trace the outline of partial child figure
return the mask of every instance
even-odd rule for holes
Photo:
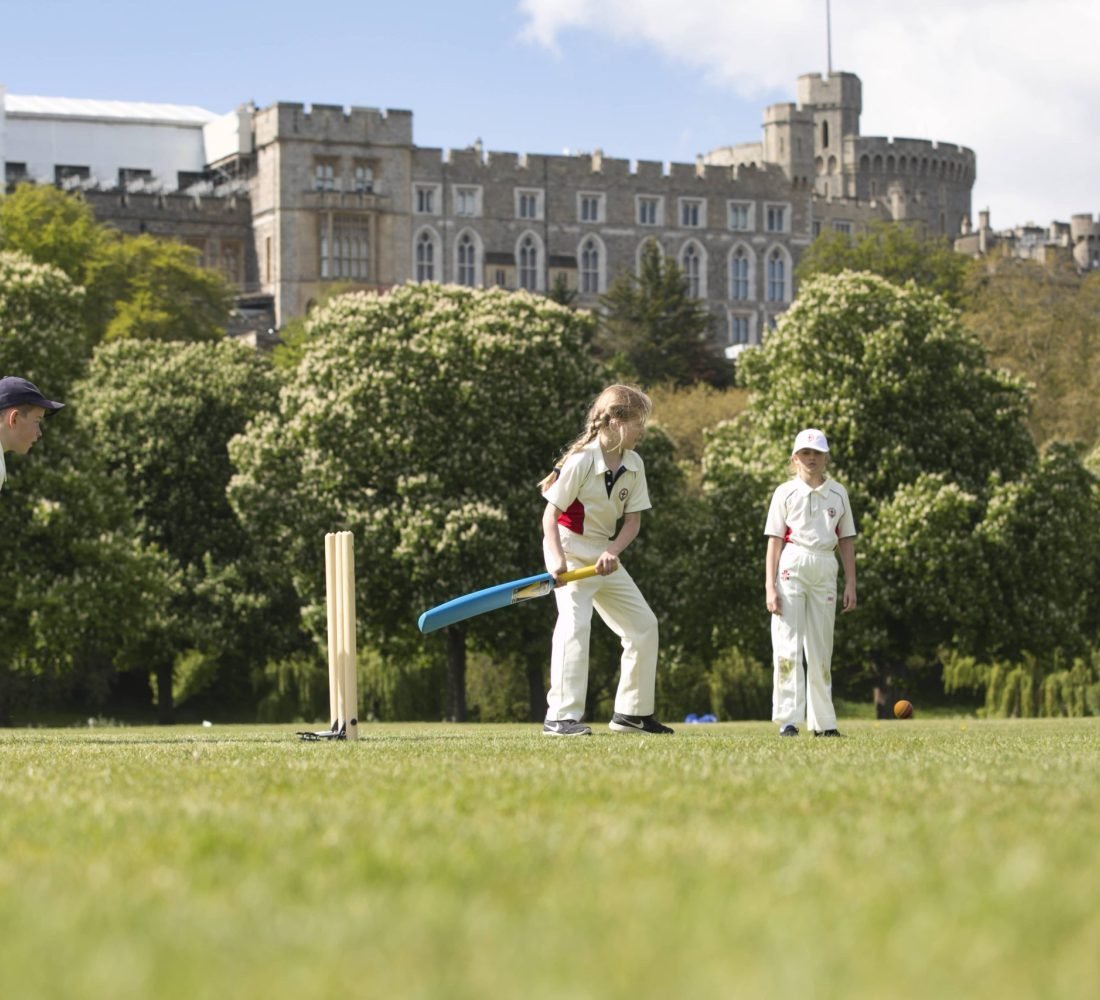
[[[3,454],[9,451],[24,456],[42,435],[42,422],[46,414],[60,409],[64,404],[46,399],[34,384],[23,378],[15,376],[0,377],[0,490],[6,480],[6,466]]]
[[[568,570],[595,564],[598,575],[555,589],[558,617],[552,641],[548,708],[543,730],[546,735],[591,735],[591,729],[584,722],[589,665],[589,645],[593,608],[622,642],[621,674],[609,728],[614,732],[673,733],[654,718],[659,623],[627,570],[620,563],[620,555],[639,534],[642,511],[651,509],[643,460],[633,449],[643,433],[653,406],[648,396],[638,388],[614,384],[602,391],[590,408],[584,432],[569,446],[553,471],[539,485],[546,502],[542,520],[546,569],[556,577]],[[620,518],[624,521],[617,535],[614,530]]]
[[[773,491],[764,533],[768,537],[765,584],[767,609],[770,613],[773,651],[773,719],[780,727],[780,736],[798,736],[798,725],[804,721],[815,736],[840,737],[831,692],[831,672],[838,579],[837,551],[844,568],[843,612],[853,611],[857,606],[854,546],[856,527],[846,489],[826,475],[830,449],[824,432],[811,427],[798,433],[792,451],[793,478]]]

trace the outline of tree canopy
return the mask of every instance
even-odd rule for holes
[[[163,714],[171,714],[173,703],[173,671],[181,655],[195,648],[207,654],[205,681],[213,684],[221,666],[228,675],[235,668],[247,687],[249,661],[271,650],[286,628],[272,612],[281,592],[277,574],[265,579],[264,565],[229,505],[226,493],[232,473],[227,444],[258,414],[274,408],[278,384],[269,361],[247,346],[229,341],[195,343],[122,340],[99,347],[73,399],[74,416],[91,439],[101,467],[121,486],[135,515],[141,540],[165,553],[183,585],[172,597],[172,628],[158,633],[148,655],[160,674],[159,703]]]
[[[232,299],[230,288],[220,273],[199,266],[199,251],[183,244],[143,235],[124,238],[107,244],[95,274],[108,288],[115,308],[103,334],[106,341],[122,339],[195,342],[223,340]]]
[[[212,340],[223,337],[233,296],[223,276],[198,264],[198,251],[179,243],[146,235],[131,238],[95,221],[91,208],[78,196],[47,186],[22,184],[11,194],[0,199],[0,249],[22,251],[36,263],[59,267],[74,284],[84,288],[84,324],[93,345],[103,339]]]
[[[759,350],[747,351],[740,362],[742,384],[751,392],[751,402],[737,424],[753,431],[737,443],[777,472],[783,468],[793,436],[804,426],[824,426],[833,451],[833,462],[849,487],[867,499],[883,500],[924,472],[941,472],[968,491],[982,490],[993,472],[1011,480],[1034,463],[1035,449],[1026,429],[1027,395],[1022,381],[988,368],[982,346],[964,330],[958,316],[941,298],[911,283],[899,287],[876,275],[851,272],[806,282],[797,300]]]
[[[24,707],[77,693],[89,707],[102,704],[120,674],[140,663],[144,637],[165,627],[171,615],[169,601],[176,583],[169,560],[140,538],[128,497],[99,461],[93,441],[82,433],[74,416],[79,411],[77,383],[87,359],[82,291],[57,267],[34,263],[20,253],[0,252],[0,371],[28,376],[48,395],[67,404],[44,421],[44,435],[27,456],[8,456],[8,479],[2,497],[5,543],[0,549],[0,588],[5,596],[5,611],[0,617],[0,724],[10,723],[15,704]]]
[[[89,284],[91,269],[109,237],[107,230],[97,222],[91,209],[82,198],[65,193],[53,187],[21,184],[12,193],[0,198],[0,249],[21,251],[38,264],[49,264],[58,268],[76,285],[85,286]]]
[[[281,395],[278,412],[260,416],[230,448],[239,472],[231,486],[232,502],[251,532],[282,552],[319,638],[323,619],[323,536],[331,530],[354,530],[358,544],[357,580],[363,627],[378,644],[423,644],[414,624],[421,610],[485,585],[542,571],[539,482],[564,446],[579,432],[587,405],[600,387],[585,346],[591,334],[592,317],[531,295],[423,284],[402,286],[385,295],[357,293],[336,299],[315,311],[300,364]],[[452,700],[446,714],[463,718],[465,637],[492,636],[530,621],[524,610],[514,616],[485,616],[430,640],[440,652],[448,642]]]
[[[1091,447],[1100,444],[1100,348],[1100,272],[1081,277],[1067,265],[1044,265],[1031,261],[1008,259],[973,263],[963,320],[988,350],[992,365],[1009,369],[1035,386],[1028,423],[1038,444],[1052,440],[1079,441]]]
[[[1020,380],[988,368],[984,351],[944,300],[910,282],[901,288],[876,275],[852,272],[810,280],[764,345],[742,357],[741,373],[751,398],[744,413],[712,434],[704,459],[706,489],[722,508],[750,509],[749,528],[731,514],[730,540],[739,542],[754,522],[758,540],[770,491],[784,476],[793,436],[804,425],[824,428],[831,444],[830,473],[850,489],[861,535],[856,547],[863,597],[860,610],[838,630],[838,646],[851,661],[883,665],[915,657],[932,661],[943,642],[966,648],[1043,651],[1078,650],[1097,626],[1096,609],[1077,599],[1055,616],[1048,602],[1066,603],[1056,580],[1080,578],[1082,565],[1091,579],[1100,554],[1096,542],[1100,508],[1088,474],[1077,460],[1063,451],[1040,460],[1026,428],[1027,395]],[[1024,582],[1030,579],[1048,581],[1036,590]],[[1045,615],[1058,627],[1041,627]]]
[[[81,372],[92,345],[82,318],[84,294],[63,271],[52,265],[35,263],[25,254],[18,252],[0,252],[0,375],[17,374],[34,382],[50,398],[61,398]]]
[[[964,302],[968,264],[967,258],[955,252],[950,241],[944,237],[924,235],[917,227],[879,220],[857,235],[824,230],[803,255],[797,268],[797,278],[801,283],[820,275],[836,275],[846,271],[864,271],[877,274],[899,285],[911,280],[920,287],[938,294],[951,306],[960,307]]]

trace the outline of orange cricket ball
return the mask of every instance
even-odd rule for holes
[[[894,714],[897,719],[908,719],[912,717],[914,713],[914,707],[910,701],[902,699],[896,702],[894,706]]]

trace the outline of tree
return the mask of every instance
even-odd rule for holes
[[[597,345],[609,364],[627,380],[635,380],[647,385],[668,382],[681,386],[704,380],[718,386],[729,385],[733,366],[716,354],[710,340],[711,317],[703,302],[691,296],[682,271],[674,261],[663,257],[656,240],[649,240],[643,248],[639,274],[622,273],[601,301],[604,309]]]
[[[1081,278],[1067,265],[1048,265],[1013,258],[993,261],[975,261],[971,269],[967,305],[963,320],[988,350],[992,365],[1006,368],[1034,384],[1033,401],[1028,423],[1038,445],[1051,440],[1078,440],[1091,447],[1100,442],[1100,407],[1095,406],[1100,394],[1100,338],[1096,335],[1100,316],[1100,272]]]
[[[677,460],[693,477],[701,463],[704,447],[704,437],[708,430],[733,417],[744,408],[747,394],[743,389],[732,387],[720,391],[707,383],[697,383],[689,386],[661,385],[647,387],[654,406],[654,423],[662,428],[673,441]]]
[[[850,489],[861,533],[857,553],[863,598],[861,609],[838,630],[838,658],[867,664],[878,678],[909,659],[934,661],[939,645],[950,643],[985,652],[994,649],[1077,649],[1095,623],[1095,611],[1078,599],[1044,635],[1037,625],[1054,603],[1066,603],[1063,581],[1080,579],[1081,550],[1069,543],[1068,525],[1075,522],[1086,539],[1084,557],[1090,578],[1099,511],[1080,461],[1064,452],[1039,460],[1025,426],[1027,395],[1020,380],[987,368],[984,351],[942,299],[909,283],[901,288],[866,272],[811,279],[763,347],[743,357],[742,374],[751,397],[745,412],[713,433],[704,459],[706,488],[726,506],[746,507],[755,513],[757,538],[770,491],[782,477],[793,436],[803,425],[824,427],[832,448],[831,472]],[[1070,495],[1065,518],[1055,512],[1058,495]],[[743,613],[759,615],[759,593],[753,594]]]
[[[191,661],[204,686],[217,686],[224,696],[242,696],[241,685],[267,656],[293,646],[297,611],[290,588],[278,585],[282,574],[270,572],[228,503],[226,491],[233,472],[226,445],[259,414],[273,409],[279,383],[268,360],[245,346],[231,342],[205,343],[130,341],[101,345],[74,397],[74,414],[95,443],[99,463],[122,485],[139,524],[141,541],[166,553],[184,585],[173,597],[171,628],[149,633],[148,661],[155,669],[161,721],[171,721],[182,679],[177,666],[191,649],[204,655]],[[198,693],[198,677],[190,679],[188,694]]]
[[[324,632],[323,538],[326,532],[345,529],[356,533],[357,590],[362,636],[385,653],[403,652],[406,662],[429,650],[447,654],[449,685],[445,715],[464,720],[466,641],[501,650],[526,651],[531,641],[548,642],[549,620],[530,607],[481,617],[424,639],[414,625],[421,610],[488,584],[537,572],[542,566],[539,519],[542,506],[536,486],[564,445],[579,432],[586,406],[599,389],[596,370],[583,348],[591,332],[591,317],[528,294],[423,284],[402,286],[385,295],[359,293],[337,298],[313,314],[301,363],[281,395],[278,413],[260,415],[230,449],[238,473],[231,486],[231,500],[253,536],[282,554],[319,643]]]
[[[147,667],[157,639],[175,629],[173,604],[183,582],[163,551],[143,541],[123,490],[94,461],[95,450],[80,428],[67,424],[37,446],[29,464],[3,496],[6,537],[0,560],[0,583],[5,595],[5,612],[0,623],[0,720],[9,725],[13,711],[52,708],[76,698],[82,706],[81,718],[108,702],[122,673]]]
[[[952,644],[968,624],[986,620],[989,608],[988,573],[974,573],[974,566],[982,565],[975,533],[982,516],[982,500],[939,473],[922,473],[911,483],[900,485],[893,496],[868,507],[858,524],[860,608],[843,626],[848,651],[865,669],[855,671],[854,678],[870,678],[890,693],[882,701],[888,707],[895,699],[894,684],[902,684],[910,661],[934,662],[941,647]]]
[[[143,235],[107,243],[93,270],[93,278],[110,287],[114,310],[103,335],[106,341],[125,339],[198,342],[223,340],[233,297],[226,281],[219,273],[199,266],[199,251],[182,244]]]
[[[1027,393],[1021,380],[988,369],[983,347],[962,327],[958,314],[939,297],[910,283],[900,287],[872,274],[849,273],[809,281],[760,350],[746,352],[740,362],[742,380],[751,395],[747,410],[736,420],[737,448],[748,448],[747,456],[780,474],[785,467],[791,440],[802,426],[824,426],[834,453],[834,470],[848,487],[858,508],[890,498],[900,485],[913,482],[923,472],[940,472],[969,492],[981,492],[994,472],[1009,481],[1034,464],[1036,451],[1026,430]],[[728,444],[724,453],[727,460],[735,458]]]
[[[297,367],[303,355],[309,336],[309,315],[290,318],[279,332],[279,340],[272,352],[273,361],[277,369],[289,372]],[[323,306],[334,298],[356,290],[352,283],[334,282],[326,286],[317,305]]]
[[[938,294],[950,305],[957,308],[964,303],[968,265],[967,259],[954,251],[951,242],[944,237],[924,235],[918,227],[877,220],[857,236],[824,230],[801,258],[796,276],[801,283],[819,275],[836,275],[846,271],[865,271],[879,275],[898,285],[912,280],[920,287]]]
[[[555,276],[547,296],[551,301],[564,306],[574,306],[579,291],[570,287],[564,274],[559,271]]]
[[[165,624],[175,580],[171,567],[155,548],[140,541],[130,505],[96,458],[92,444],[75,424],[73,387],[86,362],[83,293],[58,268],[34,263],[21,254],[0,253],[0,370],[27,376],[68,406],[47,419],[44,436],[27,457],[8,461],[8,480],[2,497],[6,542],[0,549],[0,588],[5,596],[5,611],[0,617],[0,723],[10,724],[14,712],[53,696],[77,693],[91,708],[104,703],[118,672],[140,662],[142,637]]]
[[[40,386],[46,394],[54,393],[61,397],[82,371],[91,349],[91,340],[83,323],[84,292],[58,268],[33,262],[27,255],[17,252],[0,252],[0,373],[21,375]]]
[[[277,369],[291,373],[297,366],[304,352],[307,335],[308,316],[290,318],[279,331],[279,339],[272,351],[272,360]]]
[[[74,285],[84,286],[88,284],[90,266],[98,257],[109,236],[107,230],[96,222],[92,210],[81,197],[65,193],[51,186],[21,184],[10,194],[0,199],[0,250],[21,251],[36,263],[52,265],[62,271]]]
[[[79,194],[68,194],[53,187],[21,184],[10,194],[0,199],[0,248],[25,254],[37,264],[50,265],[62,271],[73,284],[84,289],[83,324],[93,343],[101,338],[113,310],[112,289],[94,277],[98,264],[102,260],[113,237],[111,231],[97,223],[91,209]]]
[[[195,249],[150,236],[128,237],[95,222],[93,213],[79,195],[68,194],[51,187],[24,184],[0,201],[0,249],[21,251],[37,263],[57,266],[73,283],[85,289],[84,325],[93,344],[108,338],[207,340],[223,337],[231,301],[231,291],[222,275],[199,266]]]
[[[984,601],[976,605],[986,613],[961,648],[962,652],[993,658],[1021,659],[1030,654],[1052,663],[1058,654],[1070,659],[1085,655],[1100,635],[1100,491],[1097,478],[1084,467],[1075,448],[1056,442],[1047,447],[1037,467],[1016,481],[992,483],[984,515],[976,530],[977,565],[988,569],[983,575]],[[968,616],[966,624],[971,629],[976,624]]]

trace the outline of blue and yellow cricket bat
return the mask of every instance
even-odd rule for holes
[[[447,626],[500,608],[547,595],[557,586],[588,578],[596,574],[596,566],[589,566],[561,574],[556,581],[549,572],[498,585],[462,596],[424,612],[418,620],[421,633],[428,633]]]

